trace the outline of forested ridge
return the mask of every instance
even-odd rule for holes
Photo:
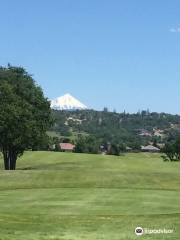
[[[123,113],[109,112],[106,108],[102,111],[87,110],[75,111],[61,111],[53,110],[53,116],[55,120],[55,124],[50,130],[54,132],[63,138],[66,138],[76,142],[79,137],[90,137],[96,141],[100,144],[108,144],[106,143],[115,144],[122,144],[136,149],[140,147],[140,145],[145,145],[150,143],[161,144],[176,138],[176,136],[180,135],[180,116],[164,113],[149,112],[148,110],[139,111],[139,112],[131,114],[124,111]]]

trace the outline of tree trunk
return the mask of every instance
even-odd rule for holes
[[[3,150],[4,165],[4,169],[7,170],[15,170],[16,168],[17,153],[13,150],[12,149],[10,150]]]

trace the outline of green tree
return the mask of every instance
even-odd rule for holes
[[[87,145],[86,146],[86,141],[85,137],[81,136],[79,136],[76,143],[75,148],[75,152],[79,153],[83,153],[88,152]]]
[[[157,142],[157,138],[154,138],[153,141],[153,145],[154,147],[158,147]]]
[[[9,65],[6,67],[0,67],[0,150],[2,151],[4,160],[4,166],[6,170],[15,170],[17,157],[23,154],[24,150],[29,149],[35,149],[46,137],[46,130],[50,127],[52,123],[52,119],[51,114],[50,105],[49,101],[45,98],[41,89],[39,86],[37,86],[31,75],[30,75],[21,67],[13,67]]]
[[[180,161],[180,137],[178,137],[177,136],[176,141],[174,145],[175,157],[177,161]]]
[[[174,148],[174,144],[166,143],[163,149],[162,150],[165,155],[165,157],[163,154],[162,158],[165,160],[163,161],[174,161],[175,152]]]
[[[180,161],[180,137],[177,137],[175,141],[176,142],[170,143],[166,143],[164,148],[163,149],[163,153],[165,153],[165,156],[162,156],[165,161]]]
[[[118,156],[122,153],[126,151],[126,148],[124,144],[122,144],[112,143],[111,145],[109,154],[111,155],[115,155]]]
[[[92,153],[97,154],[99,152],[99,148],[100,144],[96,139],[95,137],[91,136],[86,136],[88,137],[82,136],[80,136],[77,140],[75,148],[75,152],[82,153]]]

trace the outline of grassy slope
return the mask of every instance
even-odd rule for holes
[[[139,225],[143,227],[152,228],[172,228],[175,230],[174,234],[168,235],[147,235],[140,238],[149,239],[180,239],[180,163],[166,163],[162,161],[158,154],[128,154],[125,156],[119,157],[96,155],[42,152],[27,152],[22,159],[18,159],[18,167],[19,171],[11,172],[0,171],[0,239],[30,239],[38,240],[40,239],[79,240],[86,239],[90,240],[97,239],[117,240],[122,239],[137,239],[134,233],[134,228]]]

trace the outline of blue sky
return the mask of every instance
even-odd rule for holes
[[[180,0],[110,0],[33,0],[29,1],[19,0],[0,0],[0,65],[5,65],[9,62],[13,65],[20,65],[25,67],[27,71],[33,74],[34,78],[43,89],[46,96],[51,99],[69,92],[91,108],[101,110],[105,105],[111,110],[133,112],[148,108],[152,111],[176,113],[180,115],[180,16],[179,12],[180,6]]]

